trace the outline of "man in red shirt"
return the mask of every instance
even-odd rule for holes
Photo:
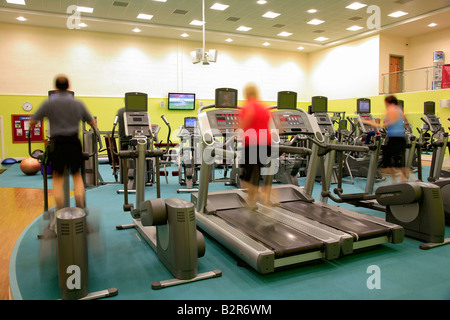
[[[260,176],[261,168],[270,163],[271,145],[271,136],[269,127],[269,123],[271,116],[270,112],[266,108],[260,100],[259,90],[255,84],[252,83],[245,86],[243,93],[246,100],[243,107],[240,112],[240,127],[244,132],[242,139],[244,150],[243,165],[243,173],[240,177],[244,188],[248,188],[248,199],[249,203],[252,208],[256,208],[257,195],[259,190]],[[271,183],[268,186],[264,185],[261,191],[261,202],[266,205],[270,204]]]

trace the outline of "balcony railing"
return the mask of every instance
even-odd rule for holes
[[[434,78],[435,66],[428,67],[424,67],[400,71],[387,73],[382,74],[383,86],[383,94],[396,93],[408,92],[423,91],[435,90],[437,88],[433,88],[433,82]]]

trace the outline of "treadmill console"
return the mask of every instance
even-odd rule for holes
[[[317,140],[323,141],[323,136],[321,132],[320,128],[314,116],[312,115],[308,115],[305,111],[301,110],[279,110],[272,113],[272,117],[275,123],[277,123],[280,128],[280,135],[284,135],[284,136],[301,134],[310,135],[314,135]]]
[[[321,131],[323,135],[334,135],[335,131],[333,123],[329,114],[327,113],[315,113],[314,115],[316,119]]]
[[[235,109],[214,109],[198,114],[198,122],[197,124],[200,131],[203,134],[207,132],[212,132],[214,136],[223,136],[234,131],[239,128],[239,110]]]
[[[148,113],[140,112],[124,112],[124,119],[125,135],[128,137],[144,136],[148,137],[152,136],[152,126],[150,121],[150,117]]]

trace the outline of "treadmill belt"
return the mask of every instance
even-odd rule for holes
[[[220,210],[215,214],[249,236],[271,248],[275,253],[276,257],[281,257],[309,251],[319,250],[324,246],[323,242],[283,224],[260,213],[244,208],[238,208],[240,209]]]
[[[357,233],[359,240],[390,234],[390,229],[363,219],[359,219],[355,217],[351,217],[344,214],[321,207],[312,203],[301,201],[293,201],[293,202],[280,203],[280,207],[294,213],[299,214],[305,217],[342,231],[348,233],[352,234],[355,241]]]

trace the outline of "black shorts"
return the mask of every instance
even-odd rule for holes
[[[81,168],[83,159],[82,146],[78,136],[74,136],[70,137],[58,137],[52,138],[50,143],[49,150],[49,159],[51,163],[52,170],[60,174],[64,174],[64,170],[67,168],[71,174],[79,172]]]
[[[240,162],[240,167],[244,170],[241,170],[242,174],[240,175],[240,179],[247,182],[254,182],[255,185],[259,185],[259,178],[251,179],[254,173],[259,175],[262,168],[270,165],[271,150],[271,146],[248,146],[243,149],[243,156]]]
[[[387,143],[383,149],[383,153],[382,168],[401,168],[405,167],[405,159],[406,143],[406,139],[402,137],[392,137],[388,139]]]

